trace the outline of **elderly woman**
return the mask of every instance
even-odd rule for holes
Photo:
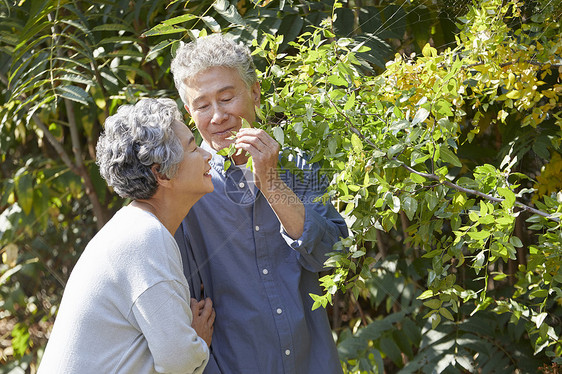
[[[173,235],[194,203],[206,193],[213,191],[213,184],[209,172],[211,155],[197,146],[192,133],[183,123],[175,102],[169,99],[142,99],[135,106],[127,105],[120,107],[116,114],[106,119],[105,130],[97,143],[97,162],[103,177],[119,196],[133,200],[130,204],[120,209],[89,243],[75,266],[65,289],[61,305],[39,369],[40,374],[98,373],[202,373],[208,359],[215,315],[210,300],[196,301],[190,298],[189,288],[182,270],[181,256]]]

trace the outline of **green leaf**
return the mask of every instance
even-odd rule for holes
[[[451,321],[454,321],[454,317],[453,316],[449,310],[445,308],[440,308],[439,311],[440,314],[446,318]]]
[[[188,30],[182,27],[172,26],[162,24],[158,24],[158,25],[143,33],[142,35],[143,37],[154,36],[158,36],[171,34],[181,32],[185,32]]]
[[[134,30],[131,28],[126,24],[112,24],[107,23],[99,25],[98,25],[92,28],[92,31],[126,31],[134,33]]]
[[[395,196],[392,196],[392,202],[391,211],[395,212],[393,213],[398,213],[400,210],[400,201],[399,197]]]
[[[429,318],[431,318],[432,328],[432,329],[436,329],[439,324],[440,324],[441,320],[441,316],[438,314],[434,314]]]
[[[351,142],[353,149],[357,152],[361,152],[363,149],[363,144],[360,138],[354,133],[352,133],[351,138]]]
[[[170,26],[175,25],[189,21],[197,18],[198,17],[192,14],[185,14],[179,16],[168,19],[162,22],[163,25]]]
[[[344,111],[347,111],[351,109],[355,104],[355,92],[352,92],[352,93],[347,100],[344,106]]]
[[[441,300],[437,299],[432,299],[422,303],[422,304],[431,309],[439,309],[441,306],[443,302]]]
[[[504,273],[497,273],[493,278],[494,280],[499,281],[503,280],[503,279],[507,278],[507,275]]]
[[[230,160],[226,160],[224,164],[224,168],[223,166],[224,171],[228,170],[230,167],[232,163]]]
[[[483,240],[488,238],[491,234],[490,232],[485,230],[480,230],[482,231],[472,231],[468,232],[468,236],[469,235],[471,239],[478,240]]]
[[[13,328],[11,334],[13,338],[12,341],[12,345],[14,352],[14,357],[21,358],[25,354],[28,348],[30,335],[29,331],[27,327],[24,323],[17,323]]]
[[[506,209],[510,209],[514,206],[516,199],[515,193],[507,188],[499,187],[497,190],[500,195],[504,198],[504,202],[503,200],[502,204]]]
[[[516,236],[511,236],[513,237],[510,237],[509,241],[514,247],[521,248],[523,247],[523,244],[520,238]]]
[[[275,139],[282,147],[284,144],[285,139],[283,130],[281,127],[277,126],[278,127],[274,127],[272,131]]]
[[[243,128],[249,128],[253,127],[251,125],[245,118],[241,117],[240,116],[242,126],[240,127]]]
[[[386,355],[391,358],[391,360],[397,365],[401,365],[402,361],[401,351],[398,346],[393,340],[388,337],[383,337],[380,342],[380,347],[382,352]]]
[[[422,294],[417,297],[417,299],[421,300],[425,300],[426,299],[434,296],[434,292],[431,290],[427,290],[422,293]]]
[[[366,253],[366,252],[359,250],[354,252],[353,253],[351,257],[353,258],[356,258],[364,256]]]
[[[410,173],[410,178],[413,182],[421,184],[425,182],[426,182],[426,178],[418,174],[414,173]]]
[[[246,163],[246,168],[250,170],[252,172],[254,172],[253,165],[253,161],[252,156],[248,156],[248,159]]]
[[[26,173],[15,178],[16,190],[17,197],[18,199],[18,203],[23,210],[26,215],[30,215],[33,205],[33,195],[34,197],[33,188],[33,179],[31,175]]]
[[[537,289],[533,291],[530,293],[531,298],[543,298],[548,296],[548,290],[544,289]]]
[[[456,155],[449,149],[442,145],[439,149],[440,155],[440,159],[454,166],[458,167],[462,167],[462,164]]]
[[[532,317],[532,321],[534,321],[537,328],[540,328],[544,321],[547,316],[547,313],[545,312],[538,314],[537,315]]]
[[[422,53],[424,57],[437,57],[437,50],[434,48],[428,43],[426,43],[422,49]]]
[[[451,110],[451,104],[447,101],[443,99],[439,99],[441,100],[438,100],[434,107],[436,112],[441,115],[446,117],[453,116],[454,114]]]
[[[407,195],[403,197],[403,201],[402,208],[407,216],[409,220],[413,220],[413,219],[418,207],[418,203],[416,199],[408,195]]]
[[[92,101],[90,96],[88,94],[83,88],[76,86],[70,85],[65,86],[61,86],[57,87],[57,93],[64,98],[86,105]]]
[[[480,251],[476,256],[473,263],[474,263],[474,267],[477,272],[482,267],[485,260],[485,255],[484,251]]]
[[[412,126],[414,126],[426,120],[428,117],[430,113],[428,110],[422,107],[423,108],[419,108],[414,117],[412,121]]]
[[[334,85],[339,86],[343,86],[347,87],[348,86],[348,82],[343,78],[338,75],[332,75],[328,77],[328,82]]]
[[[230,4],[228,0],[216,0],[213,4],[213,6],[218,13],[226,20],[232,24],[245,26],[246,23],[237,10],[235,6]]]
[[[428,204],[428,208],[431,210],[435,209],[435,208],[439,202],[439,198],[437,194],[434,190],[430,190],[432,191],[428,191],[425,196],[425,199]]]
[[[213,17],[209,16],[203,16],[201,18],[207,27],[209,27],[211,30],[212,31],[216,33],[221,31],[221,27],[219,24]]]
[[[405,145],[401,143],[399,143],[392,145],[387,151],[387,157],[390,158],[394,157],[397,154],[403,151],[405,147]]]

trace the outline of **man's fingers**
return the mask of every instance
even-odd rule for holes
[[[270,148],[277,146],[278,144],[268,133],[261,129],[249,128],[245,129],[241,129],[237,134],[237,143],[246,143],[254,145],[258,150],[263,151]]]

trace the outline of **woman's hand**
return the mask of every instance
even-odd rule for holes
[[[208,298],[198,301],[196,299],[192,298],[190,302],[190,307],[192,311],[193,316],[192,325],[193,329],[197,332],[198,336],[202,338],[207,344],[210,348],[214,326],[215,312],[212,306],[212,302],[210,298]]]

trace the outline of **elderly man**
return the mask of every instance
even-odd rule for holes
[[[241,127],[244,119],[251,124],[256,119],[255,109],[260,103],[260,86],[249,50],[222,35],[217,34],[198,39],[179,48],[172,62],[172,71],[177,90],[203,139],[202,147],[212,153],[211,168],[215,190],[195,204],[175,235],[182,253],[185,273],[194,294],[201,292],[212,300],[217,314],[211,351],[212,355],[205,373],[232,373],[267,374],[276,373],[329,374],[342,372],[325,310],[321,308],[313,311],[310,293],[320,294],[318,275],[334,243],[347,234],[346,224],[333,206],[316,202],[315,198],[324,194],[326,186],[318,174],[318,168],[307,164],[302,157],[296,156],[292,160],[301,171],[297,177],[291,170],[278,170],[280,145],[262,129]],[[216,152],[233,144],[242,151],[233,155],[225,167],[225,158]],[[249,154],[253,159],[253,171],[245,167]]]

